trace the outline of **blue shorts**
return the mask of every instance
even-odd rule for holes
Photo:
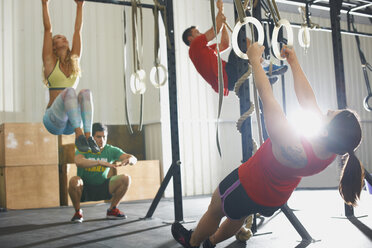
[[[275,207],[268,207],[260,205],[254,202],[247,194],[240,182],[237,168],[227,176],[223,180],[219,185],[219,191],[221,199],[222,205],[222,210],[227,218],[234,220],[239,220],[253,214],[259,213],[264,216],[268,217],[273,215],[281,206]]]
[[[47,109],[43,117],[43,123],[45,127],[51,134],[58,135],[64,134],[67,135],[74,133],[74,129],[68,119],[68,117],[66,113],[62,114],[63,118],[59,117],[57,117],[62,115],[59,112],[57,116],[57,112],[57,111],[62,112],[64,111],[64,105],[63,100],[60,93],[56,98],[50,108]]]

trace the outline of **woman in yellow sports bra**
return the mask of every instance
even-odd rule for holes
[[[81,55],[81,38],[83,1],[75,0],[77,7],[74,33],[71,51],[69,48],[69,43],[65,36],[61,35],[52,36],[52,29],[49,15],[48,4],[49,0],[42,0],[42,6],[44,29],[44,39],[42,55],[44,70],[45,83],[49,90],[49,102],[43,118],[44,125],[49,132],[56,135],[64,134],[68,135],[75,132],[76,137],[75,144],[78,150],[82,152],[89,152],[98,153],[100,150],[91,135],[92,122],[93,118],[93,104],[91,91],[88,89],[83,89],[77,95],[75,90],[80,76],[79,60]],[[83,123],[83,131],[80,124]]]

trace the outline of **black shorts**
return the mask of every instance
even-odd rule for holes
[[[264,216],[268,217],[273,215],[281,206],[275,207],[268,207],[260,205],[256,203],[247,195],[245,190],[241,184],[239,178],[238,172],[238,168],[225,177],[219,185],[219,191],[222,203],[222,209],[225,214],[227,218],[234,220],[238,220],[249,215],[259,213]]]
[[[248,60],[241,59],[241,58],[237,56],[233,50],[232,49],[229,55],[227,63],[226,61],[225,69],[228,79],[228,88],[230,91],[234,90],[234,87],[237,81],[241,78],[243,74],[247,72],[248,68]],[[243,65],[242,67],[238,67],[238,65]]]
[[[93,201],[105,200],[109,200],[113,197],[112,196],[109,192],[109,186],[110,178],[109,178],[104,181],[104,183],[97,185],[87,184],[84,182],[83,186],[83,190],[80,202]]]

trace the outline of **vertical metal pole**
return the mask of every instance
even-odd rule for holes
[[[179,141],[178,119],[177,90],[175,49],[174,38],[173,6],[172,0],[158,0],[160,4],[165,5],[167,10],[165,17],[162,12],[162,18],[166,18],[168,27],[169,40],[171,46],[167,46],[168,77],[169,96],[170,114],[171,141],[172,163],[156,195],[145,218],[150,218],[153,214],[169,182],[173,176],[174,205],[175,217],[175,221],[179,222],[183,221],[182,191],[181,182],[180,162]]]
[[[248,117],[244,122],[241,127],[242,149],[243,157],[242,162],[247,161],[252,155],[253,147],[252,138],[251,121],[251,117]],[[240,88],[238,93],[240,101],[240,114],[242,115],[249,110],[250,106],[251,106],[250,101],[250,94],[249,81],[247,78]],[[245,50],[246,46],[246,39],[245,28],[243,27],[240,32],[238,36],[238,42],[239,46]],[[238,75],[242,75],[245,71],[248,66],[248,61],[244,61],[243,63],[238,63],[236,67],[237,73]],[[234,7],[235,20],[238,20],[238,14],[236,8]],[[234,5],[235,7],[235,2]],[[233,52],[235,51],[230,51]]]
[[[342,47],[341,33],[340,22],[340,12],[342,5],[342,1],[336,0],[330,0],[330,13],[332,33],[333,52],[334,60],[335,73],[336,85],[337,103],[339,109],[343,109],[347,107],[346,96],[345,82],[344,67]],[[354,216],[354,211],[353,207],[346,204],[344,204],[345,208],[345,214],[348,218],[348,216]]]
[[[178,115],[177,92],[176,67],[175,49],[174,34],[173,0],[165,0],[166,4],[167,22],[168,26],[169,36],[171,47],[167,47],[168,71],[169,100],[170,110],[170,119],[171,137],[172,159],[172,165],[180,165],[179,133],[178,126]],[[174,199],[175,221],[183,221],[182,191],[181,182],[181,177],[180,166],[175,166],[173,170],[173,183]]]
[[[330,13],[332,33],[333,52],[334,60],[335,73],[337,96],[337,100],[338,108],[341,109],[346,108],[347,105],[346,100],[345,79],[344,70],[343,54],[342,47],[341,33],[340,22],[340,12],[342,5],[342,1],[336,0],[330,0]]]

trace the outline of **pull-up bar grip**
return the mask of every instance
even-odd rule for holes
[[[245,17],[243,23],[239,22],[235,25],[232,35],[232,43],[233,49],[237,56],[238,56],[243,59],[248,60],[248,58],[247,54],[242,52],[239,47],[238,44],[238,35],[240,30],[242,26],[246,24],[251,23],[255,26],[258,32],[258,37],[257,41],[259,45],[263,45],[264,39],[264,32],[263,28],[261,24],[256,18],[252,17]]]
[[[285,58],[281,57],[280,53],[277,39],[278,37],[278,33],[281,27],[283,26],[286,28],[287,34],[287,45],[288,47],[292,47],[293,45],[293,31],[291,26],[288,20],[284,19],[282,19],[278,22],[278,26],[275,26],[273,31],[272,40],[272,46],[275,57],[280,60],[285,60]]]

